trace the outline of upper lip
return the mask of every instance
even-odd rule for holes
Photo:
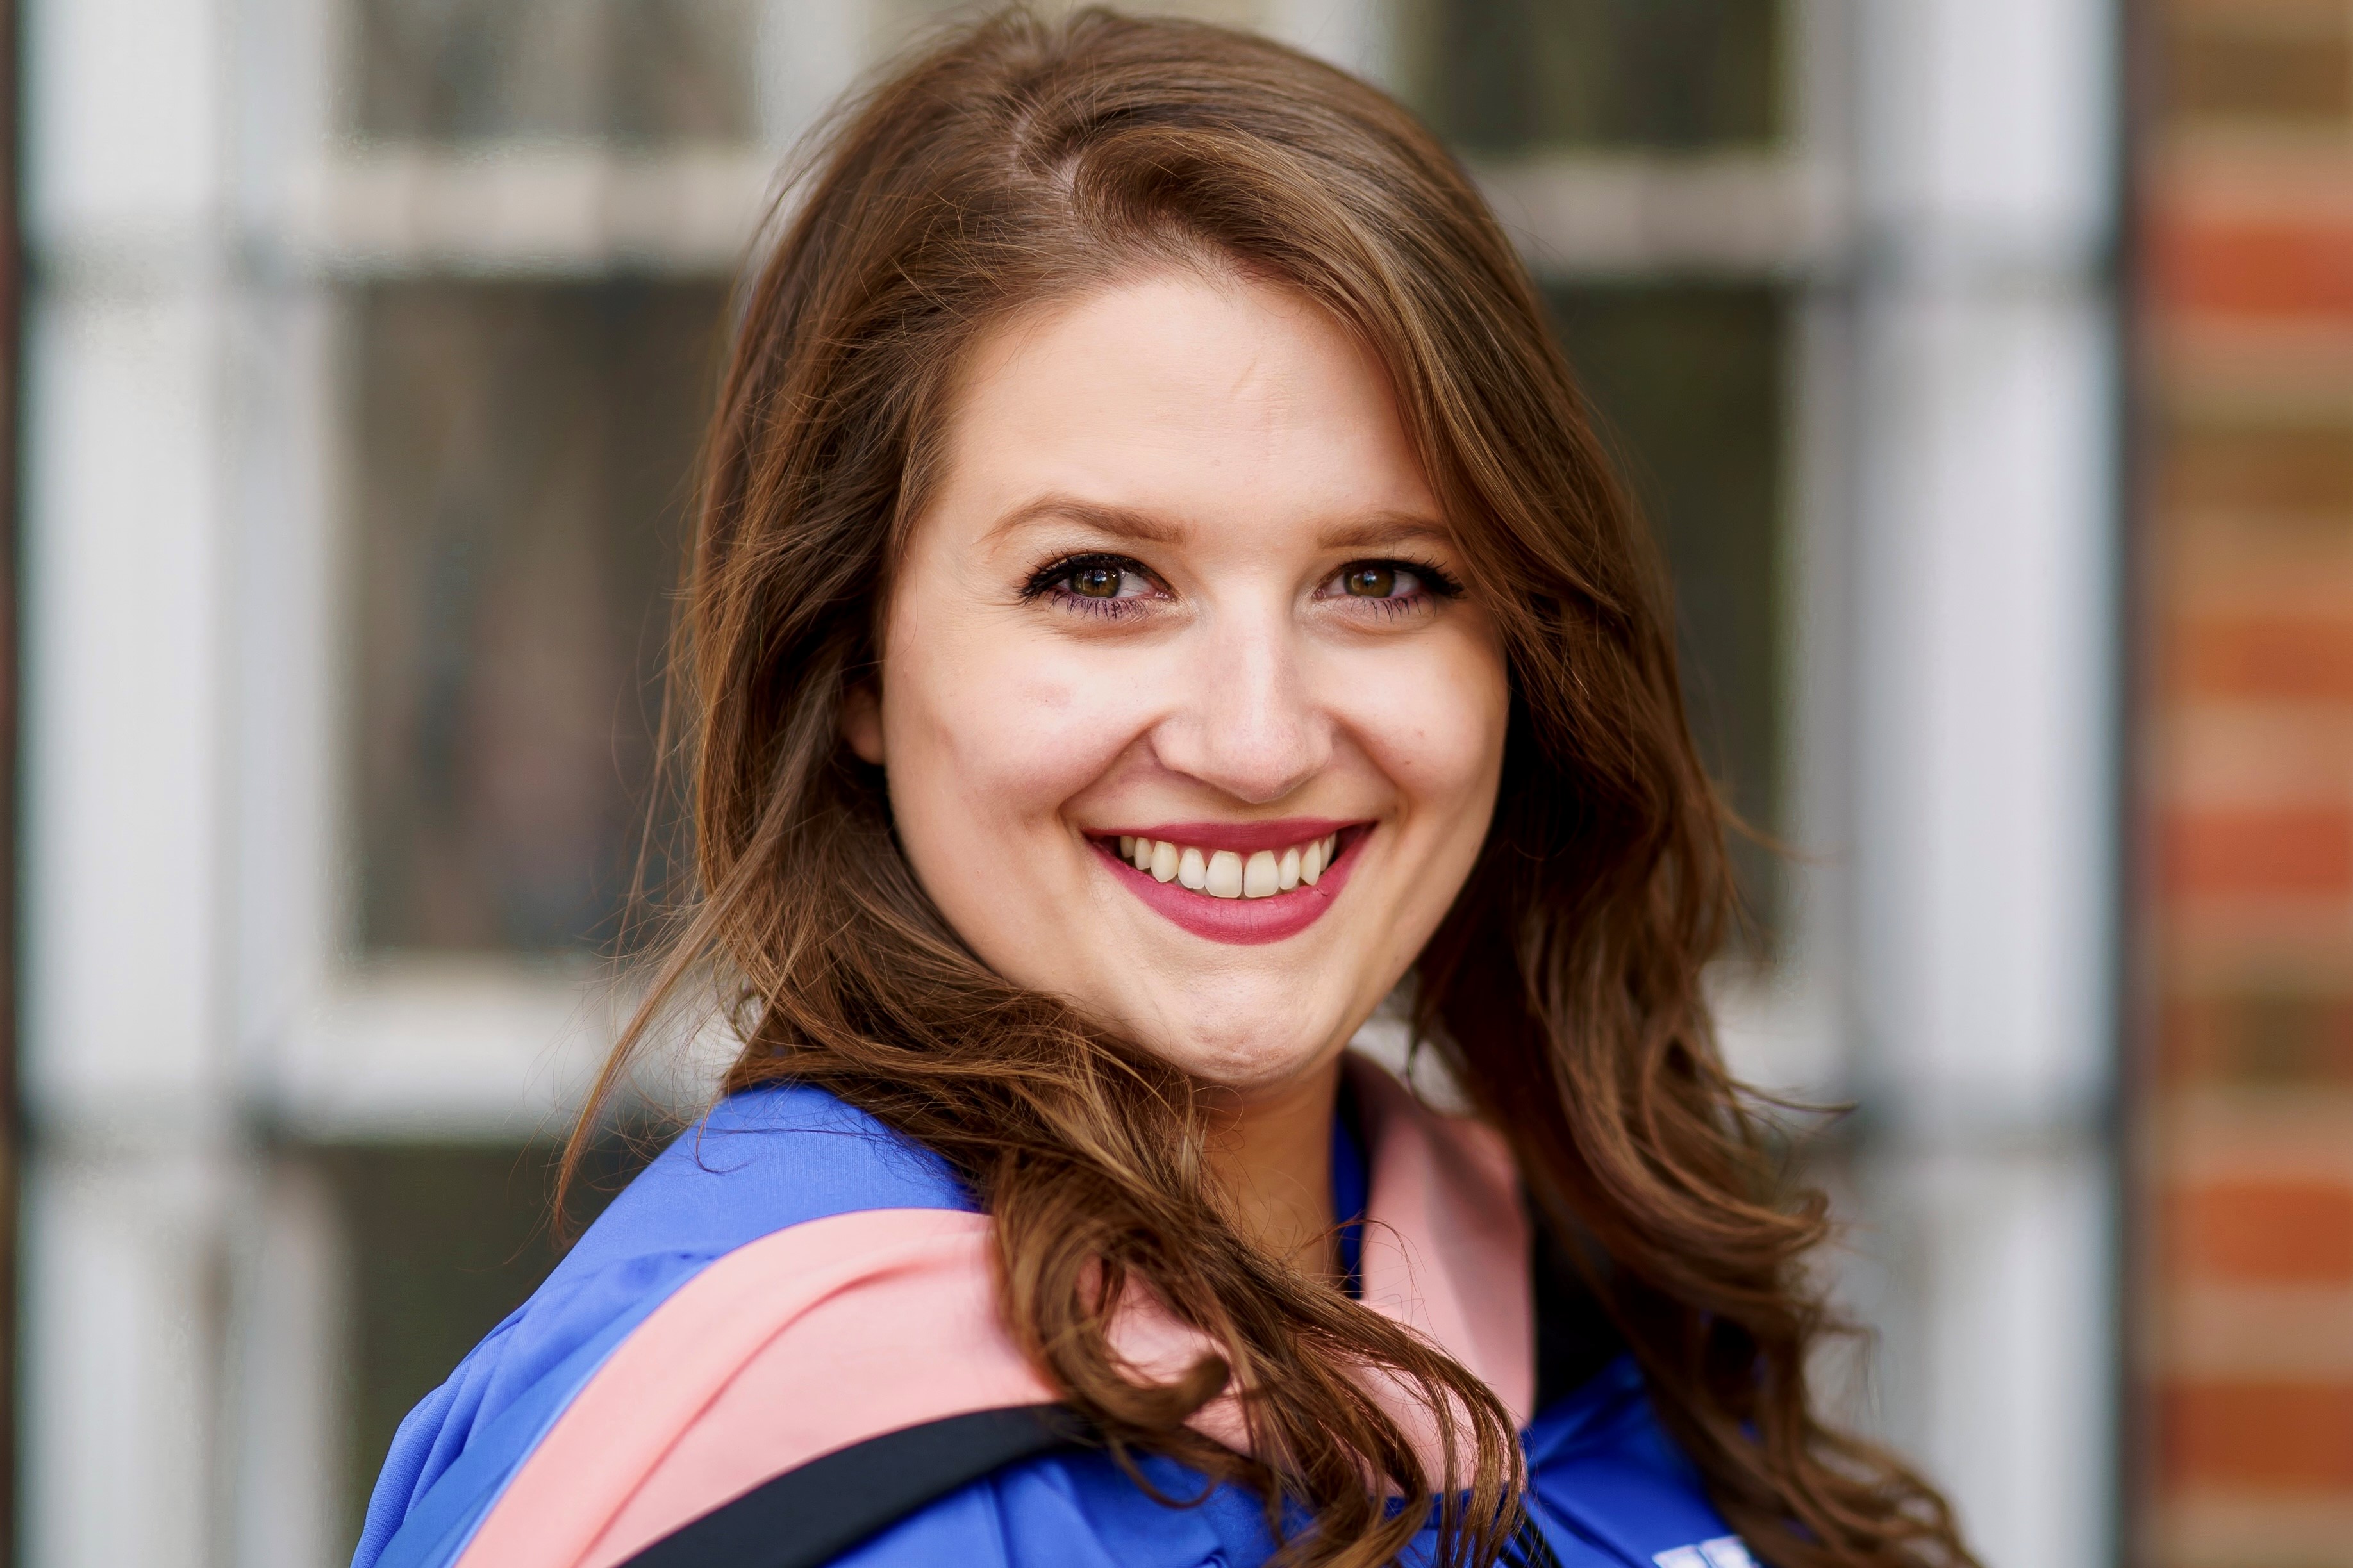
[[[1279,851],[1361,825],[1366,819],[1333,819],[1301,817],[1247,823],[1208,821],[1165,824],[1147,826],[1119,826],[1090,831],[1092,837],[1133,837],[1149,838],[1211,851],[1229,850],[1244,854],[1261,850]]]

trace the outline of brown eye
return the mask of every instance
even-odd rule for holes
[[[1126,573],[1118,565],[1110,563],[1094,563],[1074,569],[1066,579],[1071,591],[1078,595],[1101,599],[1116,598],[1119,595]]]
[[[1344,591],[1349,595],[1388,599],[1397,589],[1397,569],[1390,565],[1369,563],[1350,568],[1343,575]]]

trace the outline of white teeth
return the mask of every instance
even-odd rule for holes
[[[1211,851],[1143,836],[1117,835],[1121,858],[1163,884],[1175,880],[1188,889],[1220,899],[1260,899],[1316,884],[1337,854],[1337,834],[1277,850],[1264,849],[1246,853],[1229,850]]]

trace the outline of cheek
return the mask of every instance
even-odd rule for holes
[[[1008,825],[1047,817],[1095,780],[1145,724],[1134,683],[1113,681],[1071,649],[1013,638],[924,638],[886,670],[884,716],[893,797],[968,824]]]
[[[1482,837],[1500,770],[1509,711],[1507,681],[1500,651],[1480,627],[1405,650],[1378,679],[1354,683],[1361,696],[1351,703],[1351,727],[1380,769],[1400,791],[1410,812],[1444,822],[1459,822],[1462,837]]]

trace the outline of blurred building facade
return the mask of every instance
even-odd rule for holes
[[[2145,268],[2140,423],[2146,434],[2139,581],[2144,606],[2141,836],[2139,1164],[2149,1241],[2136,1282],[2146,1309],[2137,1352],[2148,1496],[2139,1524],[2152,1562],[2211,1568],[2353,1562],[2353,15],[2327,3],[2172,0],[2149,9],[2149,96],[2140,164]]]
[[[391,1425],[545,1268],[544,1152],[612,1029],[613,989],[596,961],[628,886],[685,480],[736,266],[783,151],[831,97],[941,13],[929,0],[25,0],[29,300],[26,508],[24,1560],[30,1564],[325,1564],[345,1553]],[[1761,933],[1723,965],[1723,1007],[1736,1063],[1767,1087],[1858,1105],[1820,1160],[1855,1229],[1840,1288],[1880,1341],[1853,1408],[1952,1488],[1991,1563],[2054,1568],[2109,1559],[2119,1538],[2116,1087],[2121,657],[2115,301],[2118,20],[2100,0],[1199,0],[1170,8],[1271,31],[1396,88],[1464,152],[1520,241],[1668,547],[1702,738],[1742,813],[1801,853],[1744,867]]]

